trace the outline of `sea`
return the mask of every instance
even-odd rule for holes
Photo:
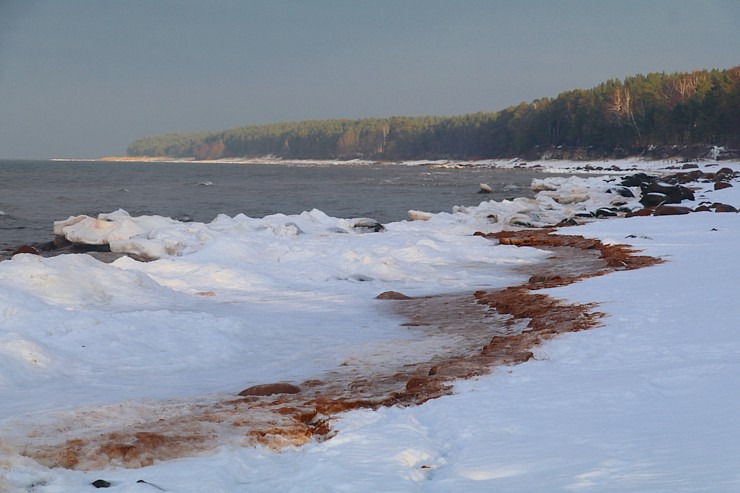
[[[93,216],[122,209],[133,215],[159,215],[185,221],[209,222],[219,214],[259,217],[280,213],[291,215],[314,209],[339,218],[368,217],[383,223],[406,220],[410,209],[428,212],[451,212],[455,205],[476,205],[485,200],[532,196],[530,186],[532,179],[541,175],[535,170],[478,167],[446,168],[428,165],[283,163],[277,164],[231,164],[125,162],[0,160],[0,249],[12,249],[24,244],[43,243],[53,239],[53,222],[82,214]],[[490,185],[492,193],[484,195],[479,193],[481,182]]]

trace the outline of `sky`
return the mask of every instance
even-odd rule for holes
[[[128,143],[140,137],[163,133],[227,129],[243,125],[312,119],[382,117],[397,115],[452,115],[499,109],[577,88],[590,88],[606,80],[651,72],[674,72],[738,66],[740,60],[740,3],[736,0],[310,0],[0,0],[0,159],[91,158],[125,154]]]

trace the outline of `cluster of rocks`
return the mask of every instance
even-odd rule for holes
[[[726,212],[738,212],[737,208],[731,205],[718,202],[705,201],[700,203],[695,209],[679,205],[685,200],[695,201],[695,195],[693,190],[685,185],[689,183],[713,183],[714,191],[734,186],[729,182],[740,174],[727,167],[720,169],[716,172],[707,172],[697,169],[660,178],[642,173],[631,175],[622,180],[622,185],[626,187],[639,187],[642,194],[639,202],[643,205],[643,209],[628,213],[627,216],[662,215],[677,215],[703,211]]]
[[[90,255],[105,263],[110,263],[124,255],[111,252],[109,245],[94,245],[78,243],[73,243],[60,236],[56,236],[53,241],[25,244],[15,248],[11,248],[0,251],[0,260],[6,260],[17,254],[25,253],[49,257],[65,254],[85,253]]]

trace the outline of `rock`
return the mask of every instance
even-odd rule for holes
[[[737,213],[738,209],[733,206],[728,204],[719,203],[715,203],[710,206],[710,207],[714,209],[715,212],[733,212]]]
[[[711,212],[711,209],[706,205],[702,205],[697,207],[694,209],[694,212]]]
[[[567,218],[562,220],[555,225],[555,227],[560,227],[575,226],[579,224],[574,218]]]
[[[645,208],[634,211],[633,211],[627,214],[626,217],[634,217],[647,216],[651,216],[653,212],[654,211],[650,208]]]
[[[20,254],[26,254],[41,255],[42,253],[39,249],[32,245],[23,245],[19,247],[13,252],[13,255]]]
[[[413,298],[402,293],[395,291],[386,291],[376,296],[376,299],[385,300],[409,300]]]
[[[366,218],[359,218],[353,220],[352,227],[355,231],[364,233],[375,232],[380,232],[385,231],[385,227],[380,223],[374,219]]]
[[[714,190],[719,190],[729,188],[734,186],[730,183],[722,181],[719,181],[714,184]]]
[[[622,180],[621,185],[625,187],[637,187],[644,183],[648,183],[656,179],[656,177],[642,173],[638,173],[633,175],[626,177]]]
[[[672,205],[660,205],[656,207],[653,213],[654,216],[679,215],[688,214],[692,212],[692,209],[688,207]]]
[[[698,164],[692,163],[687,163],[683,165],[681,169],[685,169],[683,170],[690,169],[696,169],[699,167]]]
[[[111,483],[107,481],[102,479],[98,479],[91,483],[95,488],[109,488],[111,485]]]
[[[726,167],[723,167],[716,172],[716,175],[722,175],[726,176],[731,177],[735,176],[735,171],[730,168]]]
[[[680,203],[683,199],[694,200],[694,193],[688,188],[681,185],[675,185],[658,180],[654,180],[648,184],[644,183],[640,186],[643,193],[643,197],[651,193],[660,193],[666,195],[666,203]]]
[[[617,187],[607,190],[607,193],[615,193],[623,197],[628,198],[634,198],[635,196],[633,192],[626,187]]]
[[[491,186],[485,183],[481,183],[480,186],[478,193],[483,194],[488,194],[492,192],[492,190]]]
[[[666,194],[655,192],[650,192],[643,195],[639,202],[646,207],[653,207],[667,202],[668,198]]]
[[[276,394],[295,394],[300,393],[301,389],[297,386],[287,383],[273,383],[271,384],[263,384],[250,387],[244,390],[239,393],[240,396],[268,396]]]
[[[600,208],[594,213],[595,217],[599,218],[604,217],[613,217],[618,215],[618,214],[615,209],[603,207],[604,208]]]

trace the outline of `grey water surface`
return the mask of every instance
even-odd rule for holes
[[[275,213],[296,214],[316,208],[331,216],[344,218],[369,217],[384,223],[405,220],[410,209],[432,212],[451,212],[454,205],[476,205],[484,200],[531,196],[531,179],[542,175],[534,170],[509,170],[469,167],[458,169],[383,164],[361,165],[243,164],[166,163],[64,161],[0,161],[0,248],[12,248],[23,244],[44,242],[53,239],[53,221],[81,214],[92,215],[123,209],[133,215],[159,215],[182,220],[208,222],[221,213],[231,216],[242,213],[251,217],[261,217]],[[488,183],[494,191],[487,195],[478,194],[480,183]]]

